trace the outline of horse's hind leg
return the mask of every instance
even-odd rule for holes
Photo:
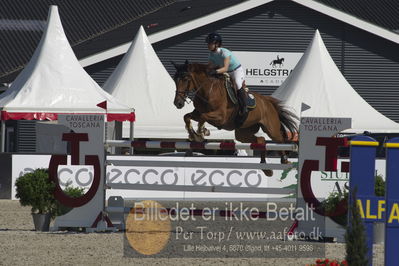
[[[262,131],[264,131],[272,140],[273,141],[279,143],[284,143],[285,141],[285,139],[283,134],[281,131],[281,127],[280,123],[274,123],[273,125],[269,124],[270,125],[266,126],[263,124],[261,124]],[[286,151],[280,151],[280,158],[281,164],[286,164],[291,162],[288,161],[288,157]]]
[[[239,141],[245,143],[252,143],[265,144],[266,142],[264,137],[259,137],[255,136],[259,129],[259,125],[255,125],[251,127],[236,129],[235,132],[235,138]],[[260,154],[260,163],[266,163],[266,151],[261,151]],[[264,169],[263,172],[264,172],[266,176],[272,176],[274,172],[270,169]]]

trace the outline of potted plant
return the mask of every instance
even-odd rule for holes
[[[15,184],[16,188],[16,197],[19,198],[21,206],[31,206],[31,210],[35,228],[36,231],[48,231],[51,219],[64,214],[72,209],[62,205],[54,198],[53,192],[55,184],[49,180],[48,174],[48,170],[42,168],[26,174],[18,178]],[[84,188],[78,188],[66,187],[65,193],[73,197],[78,197],[84,194]]]
[[[336,215],[336,213],[343,213],[337,208],[341,207],[342,209],[342,204],[340,205],[339,206],[340,202],[344,202],[344,203],[348,202],[348,193],[347,191],[341,192],[336,191],[338,192],[334,192],[330,193],[328,197],[322,202],[321,207],[326,215],[327,216],[333,220],[333,221],[342,226],[346,226],[347,222],[347,213],[345,212],[344,214]]]
[[[348,202],[348,192],[344,191],[343,193],[338,192],[334,192],[330,193],[328,197],[322,202],[321,207],[324,211],[331,219],[337,223],[342,226],[346,226],[347,222],[347,213],[340,215],[332,215],[337,211],[337,207],[340,202],[344,199],[344,202]],[[375,196],[385,196],[385,182],[381,175],[377,174],[375,177]],[[376,237],[375,236],[375,241],[379,243],[379,242],[383,242],[383,239],[381,241],[381,236],[383,237],[384,233],[384,223],[375,223],[374,229]]]
[[[21,206],[31,206],[31,210],[36,231],[48,231],[51,218],[51,211],[55,204],[55,200],[53,196],[54,184],[49,181],[48,175],[48,171],[45,169],[37,169],[33,172],[28,173],[18,178],[15,184],[16,186],[16,196],[20,201]]]

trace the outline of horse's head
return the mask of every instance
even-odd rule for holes
[[[174,80],[176,85],[176,92],[174,100],[174,105],[179,109],[183,108],[186,100],[190,93],[195,91],[195,87],[192,75],[189,71],[189,64],[187,60],[184,64],[180,65],[178,65],[172,62],[172,63],[176,69],[176,72],[174,76]]]

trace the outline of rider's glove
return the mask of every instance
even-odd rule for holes
[[[212,69],[207,73],[209,74],[207,75],[214,76],[218,75],[217,71],[215,70],[217,69]]]

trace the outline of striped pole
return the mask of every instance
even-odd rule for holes
[[[248,150],[289,151],[297,151],[298,149],[297,144],[288,144],[268,143],[264,144],[252,143],[241,143],[219,142],[210,143],[204,142],[179,142],[157,141],[129,141],[111,140],[107,140],[105,146],[122,147],[145,148],[169,149],[173,149],[188,150],[192,149],[205,150],[235,150],[239,149]]]

